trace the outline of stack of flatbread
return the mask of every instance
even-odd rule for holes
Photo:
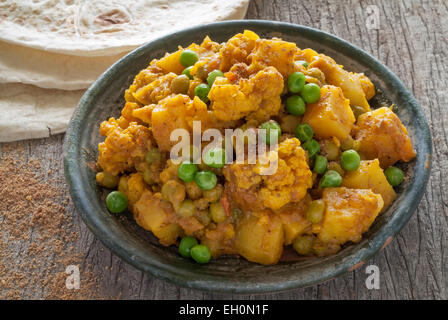
[[[74,109],[85,90],[93,83],[96,78],[118,59],[133,49],[157,37],[184,28],[215,21],[244,18],[249,0],[47,0],[2,0],[0,4],[0,142],[43,137],[64,132]]]

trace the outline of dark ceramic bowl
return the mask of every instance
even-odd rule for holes
[[[171,281],[181,286],[212,291],[235,293],[259,293],[279,291],[313,285],[335,277],[359,267],[392,240],[412,216],[425,190],[431,166],[431,135],[425,116],[412,95],[392,72],[377,60],[362,50],[339,38],[318,30],[298,25],[277,22],[244,20],[214,23],[183,30],[155,40],[131,52],[108,69],[84,94],[72,118],[66,133],[64,148],[65,174],[73,200],[84,221],[95,235],[116,254],[137,268],[156,277]],[[405,166],[408,178],[400,187],[398,197],[389,210],[378,218],[359,243],[348,245],[336,255],[323,258],[312,258],[296,261],[283,262],[270,266],[258,265],[237,257],[222,257],[206,265],[199,265],[178,255],[176,249],[160,246],[152,234],[137,226],[129,214],[117,216],[109,213],[105,206],[105,192],[96,185],[93,167],[97,154],[97,144],[104,139],[98,133],[100,122],[112,116],[118,116],[124,103],[123,95],[137,73],[148,65],[150,60],[161,57],[167,52],[175,51],[178,45],[186,46],[192,42],[200,42],[207,34],[216,42],[222,42],[245,29],[252,30],[264,38],[279,37],[296,43],[301,48],[309,47],[329,55],[348,70],[366,73],[378,89],[377,97],[371,102],[374,107],[384,100],[394,103],[399,116],[407,128],[417,153],[417,158]]]

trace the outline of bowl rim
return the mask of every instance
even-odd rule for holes
[[[138,269],[155,277],[170,281],[180,286],[207,291],[226,293],[249,294],[257,294],[283,291],[310,286],[327,281],[357,268],[386,246],[399,231],[404,227],[415,211],[424,193],[430,174],[432,154],[432,140],[430,130],[424,113],[413,96],[397,76],[378,60],[358,47],[336,36],[314,28],[290,23],[265,20],[232,20],[196,26],[171,33],[151,41],[137,48],[126,55],[112,65],[90,86],[82,97],[69,123],[64,140],[63,152],[65,177],[68,184],[71,197],[84,222],[96,237],[115,254],[125,261]],[[354,252],[349,253],[340,263],[306,272],[306,277],[296,277],[292,275],[289,279],[279,282],[270,281],[253,283],[236,283],[231,281],[211,279],[202,279],[200,272],[190,272],[175,266],[171,266],[160,263],[157,259],[151,260],[139,255],[133,248],[133,243],[120,239],[117,233],[106,228],[94,212],[92,203],[82,186],[80,175],[81,169],[77,158],[82,152],[79,136],[83,117],[89,109],[89,97],[104,89],[104,82],[115,73],[117,68],[124,65],[135,57],[145,52],[154,45],[172,37],[184,35],[210,29],[217,30],[228,27],[238,27],[250,29],[254,25],[271,31],[287,29],[296,32],[303,32],[318,37],[322,37],[346,51],[355,53],[360,61],[369,64],[371,68],[377,68],[386,77],[395,84],[400,95],[404,96],[408,104],[407,108],[415,114],[416,127],[421,131],[422,140],[418,141],[421,149],[416,158],[413,180],[400,202],[405,204],[397,207],[389,219],[368,242],[368,246]]]

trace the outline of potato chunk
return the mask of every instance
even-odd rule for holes
[[[276,215],[265,212],[249,214],[240,221],[237,226],[236,233],[235,242],[238,253],[250,261],[266,265],[277,263],[280,258],[283,251],[284,233],[281,221]]]
[[[307,229],[311,227],[311,223],[306,217],[306,209],[311,199],[308,195],[301,201],[297,203],[285,205],[279,212],[276,212],[283,224],[284,234],[284,245],[290,245],[296,237],[302,235]]]
[[[389,207],[396,197],[396,194],[393,188],[388,182],[379,164],[378,158],[374,160],[366,161],[361,161],[359,168],[356,171],[346,172],[343,179],[342,186],[355,189],[370,189],[374,192],[382,196],[384,203],[382,211],[383,213]]]
[[[163,151],[170,151],[172,146],[178,142],[176,141],[170,141],[170,135],[173,130],[182,128],[188,130],[189,128],[188,124],[185,118],[186,114],[187,105],[191,103],[191,99],[185,95],[178,95],[176,96],[171,96],[161,101],[153,110],[151,115],[152,131],[155,139],[156,139],[159,149]]]
[[[362,74],[359,74],[346,71],[331,58],[322,54],[320,54],[313,58],[315,59],[309,66],[309,68],[319,68],[325,75],[325,79],[327,83],[342,88],[344,96],[350,100],[350,105],[355,106],[355,105],[363,107],[366,111],[370,111],[370,107],[367,100],[373,96],[374,90],[374,86],[370,79]]]
[[[386,168],[401,160],[407,162],[413,159],[415,155],[407,130],[395,113],[388,108],[383,107],[364,114],[359,117],[354,131],[356,140],[360,141],[360,151],[366,159],[373,159],[378,158],[382,168]]]
[[[170,54],[166,54],[164,57],[157,61],[156,61],[155,65],[160,68],[165,72],[167,73],[171,72],[176,74],[180,74],[183,70],[185,68],[180,62],[180,56],[183,50],[183,49]]]
[[[349,189],[341,187],[339,188],[326,188],[323,192],[323,199],[326,204],[326,209],[322,224],[322,229],[318,235],[318,239],[325,243],[329,243],[333,245],[341,245],[347,241],[358,242],[360,241],[363,233],[367,231],[378,215],[384,204],[381,195],[375,193],[367,189]]]
[[[322,138],[328,138],[335,137],[342,141],[347,138],[355,122],[355,118],[349,104],[349,100],[344,97],[341,88],[329,85],[326,85],[321,88],[321,97],[317,103],[309,104],[303,118],[303,122],[308,123],[314,130],[317,137]]]
[[[152,194],[150,191],[145,191],[138,202],[134,206],[134,218],[139,225],[145,229],[153,232],[153,233],[159,240],[162,245],[167,246],[174,244],[181,233],[181,229],[179,225],[175,223],[172,223],[173,218],[173,213],[171,205],[162,199],[161,193]]]

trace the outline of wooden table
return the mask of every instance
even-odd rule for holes
[[[83,255],[83,264],[92,266],[93,273],[99,280],[102,296],[107,297],[138,299],[219,299],[223,298],[302,299],[448,299],[448,181],[445,176],[448,172],[448,37],[448,2],[444,0],[372,0],[366,1],[350,0],[255,0],[250,3],[247,18],[286,21],[313,27],[332,33],[345,39],[364,49],[384,63],[397,75],[414,94],[426,114],[433,134],[434,152],[432,174],[425,194],[416,213],[407,225],[386,249],[366,263],[378,266],[380,273],[380,289],[367,289],[365,283],[367,275],[365,266],[326,283],[307,288],[281,293],[252,296],[220,295],[181,288],[172,284],[143,274],[114,255],[93,236],[77,215],[71,202],[67,206],[67,212],[72,215],[75,222],[75,231],[80,235],[75,244]],[[57,135],[46,139],[32,140],[0,145],[0,151],[9,153],[15,157],[35,158],[40,159],[43,170],[52,169],[49,178],[63,178],[62,149],[63,135]],[[68,194],[65,182],[60,182],[60,187]],[[11,147],[18,150],[10,151]]]

